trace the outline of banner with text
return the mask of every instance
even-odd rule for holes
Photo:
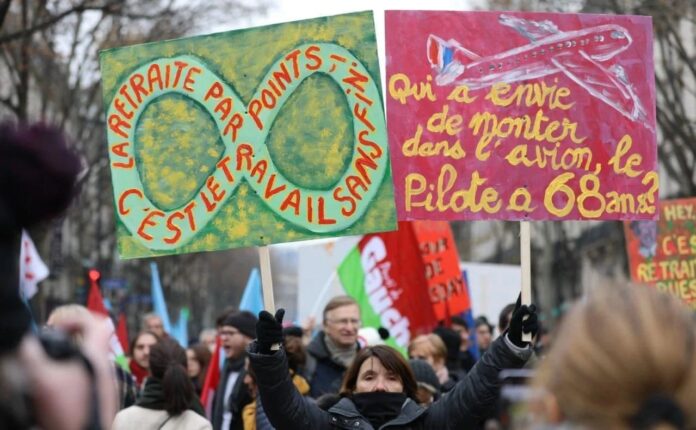
[[[421,334],[429,333],[437,323],[431,303],[425,275],[425,267],[414,231],[408,223],[399,223],[399,229],[393,232],[370,234],[364,236],[357,245],[346,257],[338,268],[338,275],[347,294],[356,299],[360,306],[363,325],[369,327],[385,327],[391,332],[390,344],[405,349],[412,337]]]
[[[387,109],[398,218],[404,220],[505,219],[509,220],[578,219],[655,219],[658,190],[654,80],[651,18],[635,16],[537,13],[386,11]]]
[[[447,320],[451,317],[471,309],[470,300],[466,278],[461,271],[459,258],[451,228],[448,222],[440,221],[399,222],[399,230],[406,228],[412,228],[417,239],[425,270],[425,275],[429,294],[437,320],[440,321]]]
[[[396,220],[372,12],[364,12],[107,50],[101,52],[102,82],[120,255],[125,258],[203,251],[395,229]]]
[[[696,198],[662,201],[659,205],[660,218],[659,222],[647,221],[632,221],[624,223],[624,228],[631,275],[635,282],[654,285],[658,290],[668,292],[684,301],[690,307],[696,311]]]

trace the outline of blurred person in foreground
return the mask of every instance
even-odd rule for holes
[[[199,400],[195,394],[193,385],[187,373],[187,360],[185,350],[174,341],[166,337],[152,346],[149,357],[151,374],[146,383],[143,391],[135,406],[124,409],[117,414],[111,430],[152,429],[211,430],[212,426],[204,417],[204,412]]]
[[[90,324],[96,323],[99,316],[90,312],[86,307],[78,304],[67,304],[58,307],[51,311],[47,320],[45,329],[54,330],[76,318],[82,318],[86,321],[92,321]],[[135,378],[114,361],[116,357],[111,357],[112,365],[118,386],[119,410],[134,405],[138,393]],[[80,348],[83,344],[83,339],[81,333],[70,333],[72,343]]]
[[[78,190],[78,180],[82,167],[78,156],[68,149],[62,133],[57,129],[42,125],[27,126],[1,123],[0,131],[0,428],[21,429],[91,429],[106,428],[112,420],[118,404],[116,386],[108,356],[110,332],[106,323],[95,322],[79,315],[57,324],[56,330],[37,337],[29,332],[31,318],[19,295],[19,262],[21,230],[33,227],[63,213]],[[70,340],[70,334],[83,338],[83,345],[77,348]]]
[[[594,290],[587,299],[578,302],[566,316],[545,359],[541,363],[533,384],[542,398],[536,405],[543,425],[561,425],[569,428],[606,429],[696,429],[696,326],[692,312],[672,296],[641,285],[606,285]]]
[[[417,382],[411,369],[401,354],[391,347],[380,345],[360,350],[346,371],[340,392],[342,398],[326,411],[301,395],[291,381],[284,348],[275,349],[282,344],[282,319],[285,312],[281,309],[273,316],[265,310],[260,313],[257,328],[258,339],[249,346],[250,363],[257,377],[257,384],[264,410],[275,429],[323,429],[344,428],[367,429],[387,427],[394,429],[425,429],[460,428],[477,424],[494,407],[500,388],[499,373],[502,368],[521,368],[532,353],[530,344],[522,341],[522,330],[535,333],[537,320],[534,306],[522,306],[516,310],[509,331],[494,342],[489,350],[464,380],[459,382],[452,392],[425,409],[417,403]]]

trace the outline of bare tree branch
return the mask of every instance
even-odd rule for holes
[[[9,10],[9,5],[10,7],[11,0],[3,0],[0,4],[0,30],[2,27],[5,19]]]
[[[83,3],[79,4],[52,17],[40,23],[13,33],[7,34],[0,36],[0,44],[25,37],[42,30],[47,29],[65,18],[75,13],[79,13],[91,10],[100,10],[108,14],[114,6],[119,3],[116,1],[110,1],[102,5],[92,6]]]

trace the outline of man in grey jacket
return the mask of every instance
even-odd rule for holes
[[[358,336],[358,331],[361,325],[360,310],[356,301],[348,296],[338,296],[333,298],[328,302],[323,311],[323,329],[312,340],[307,348],[307,362],[304,373],[311,387],[310,396],[316,398],[327,393],[337,393],[346,370],[352,362],[359,348],[357,340]]]

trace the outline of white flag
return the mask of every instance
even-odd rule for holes
[[[48,277],[49,273],[49,269],[42,260],[32,240],[26,231],[22,230],[22,234],[20,256],[20,294],[27,300],[31,299],[38,291],[37,284]]]

